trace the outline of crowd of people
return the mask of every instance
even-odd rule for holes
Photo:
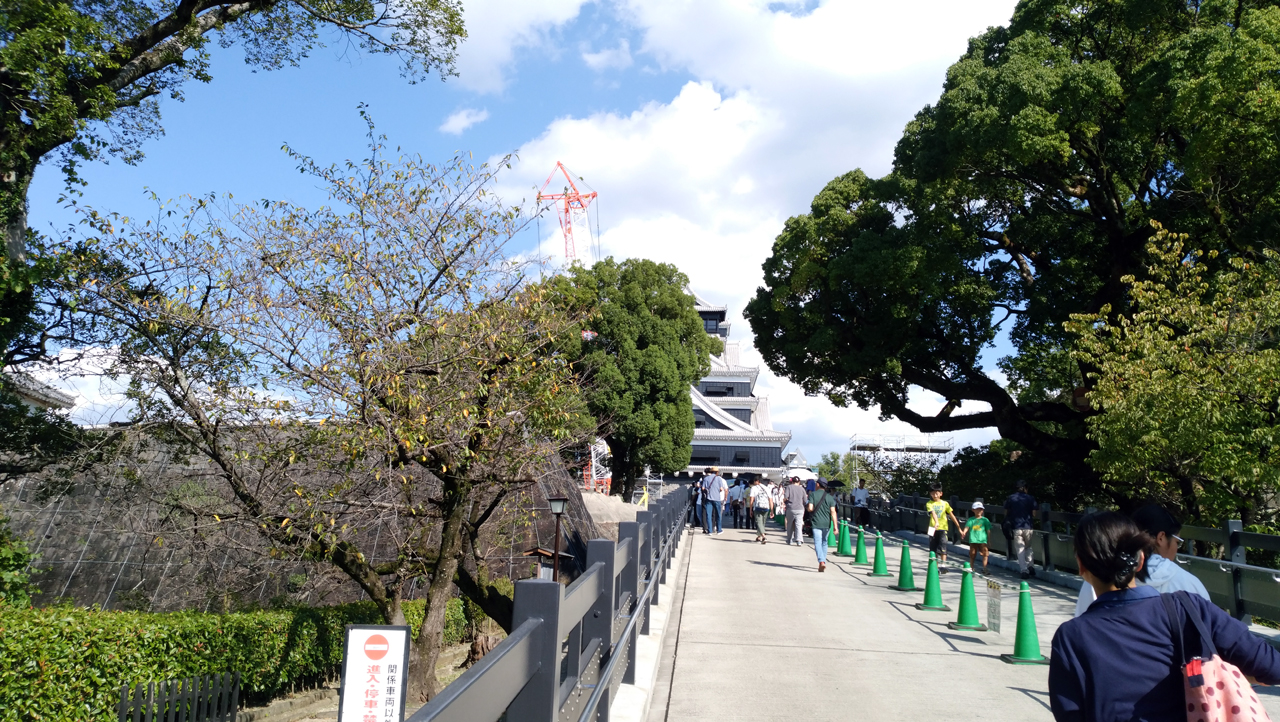
[[[797,476],[772,481],[755,474],[742,474],[732,485],[720,475],[718,467],[707,467],[701,479],[690,487],[691,502],[687,524],[692,527],[701,526],[705,535],[723,535],[723,520],[727,511],[734,529],[754,528],[756,532],[755,542],[767,544],[766,521],[779,514],[783,515],[786,545],[804,546],[807,538],[812,539],[819,572],[826,572],[828,535],[838,532],[838,505],[832,489],[839,484],[820,477],[805,482]],[[862,481],[852,494],[855,518],[863,524],[869,524],[869,492]]]
[[[1051,711],[1058,722],[1208,719],[1268,719],[1249,683],[1280,684],[1280,652],[1250,632],[1248,627],[1213,604],[1203,582],[1178,565],[1182,523],[1165,507],[1149,503],[1128,516],[1115,512],[1092,513],[1079,521],[1073,537],[1077,566],[1083,579],[1073,618],[1060,626],[1053,637],[1049,676]],[[705,535],[723,534],[722,521],[727,512],[735,529],[755,528],[755,542],[767,544],[766,521],[780,514],[783,518],[787,545],[803,545],[811,538],[819,572],[826,570],[828,535],[838,530],[839,517],[833,482],[820,478],[806,482],[797,477],[777,481],[745,474],[731,484],[710,466],[691,488],[690,526],[701,526]],[[929,549],[940,557],[940,573],[945,573],[950,525],[968,545],[970,567],[987,575],[992,524],[982,500],[971,504],[971,514],[962,524],[936,485],[927,500]],[[1000,527],[1023,580],[1036,576],[1032,551],[1039,506],[1022,481],[1004,503]],[[855,524],[870,525],[869,494],[863,482],[850,495]]]

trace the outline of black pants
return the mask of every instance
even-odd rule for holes
[[[930,552],[945,554],[945,545],[947,537],[947,530],[936,529],[930,541]]]
[[[733,528],[736,529],[744,528],[746,526],[746,522],[741,505],[733,504],[731,508],[733,520]]]

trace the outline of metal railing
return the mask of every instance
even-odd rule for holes
[[[1280,552],[1280,536],[1243,531],[1241,520],[1228,520],[1222,528],[1183,526],[1180,535],[1186,540],[1185,553],[1180,553],[1176,561],[1203,582],[1214,603],[1241,619],[1254,615],[1280,621],[1280,570],[1245,564],[1245,549]],[[1040,505],[1032,547],[1033,563],[1049,572],[1058,569],[1078,575],[1072,535],[1074,528],[1085,515],[1097,510],[1090,507],[1084,513],[1056,511],[1048,503]],[[906,530],[926,534],[929,518],[923,507],[928,498],[917,496],[902,496],[890,501],[872,499],[869,504],[873,527],[887,531]],[[985,514],[991,521],[993,529],[988,538],[989,550],[1013,558],[1009,542],[1000,529],[1005,513],[1001,501],[994,501],[985,506]],[[962,523],[970,516],[972,503],[953,497],[948,501]],[[1194,554],[1196,541],[1204,549],[1218,546],[1222,559]],[[842,517],[852,518],[852,504],[843,498],[839,506]],[[959,529],[948,529],[949,541],[959,542]]]
[[[619,523],[619,541],[592,540],[588,543],[587,570],[567,587],[551,580],[522,580],[515,584],[512,634],[409,718],[409,722],[487,722],[504,716],[507,722],[608,721],[610,701],[622,683],[634,684],[637,636],[649,634],[650,606],[659,602],[660,589],[682,536],[687,499],[671,495],[650,501],[649,510],[637,512],[637,521]]]

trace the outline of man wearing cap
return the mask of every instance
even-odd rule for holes
[[[1035,576],[1031,543],[1034,536],[1033,523],[1036,507],[1036,500],[1027,491],[1028,486],[1026,481],[1020,479],[1017,483],[1017,491],[1006,499],[1004,506],[1006,513],[1006,520],[1011,532],[1013,550],[1019,565],[1021,579],[1027,579]]]
[[[704,534],[723,534],[722,521],[723,506],[727,497],[728,487],[727,482],[720,476],[718,467],[706,467],[701,484],[703,495],[705,500],[703,518]]]
[[[799,477],[793,476],[783,491],[783,496],[786,515],[785,519],[786,527],[786,542],[790,546],[793,542],[797,545],[803,546],[803,521],[808,502],[808,494]]]

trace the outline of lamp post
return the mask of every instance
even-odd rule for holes
[[[567,506],[568,498],[562,497],[556,497],[554,498],[548,498],[551,512],[554,515],[556,524],[555,531],[554,551],[553,562],[553,581],[559,582],[559,557],[561,530],[561,517],[565,511]]]

